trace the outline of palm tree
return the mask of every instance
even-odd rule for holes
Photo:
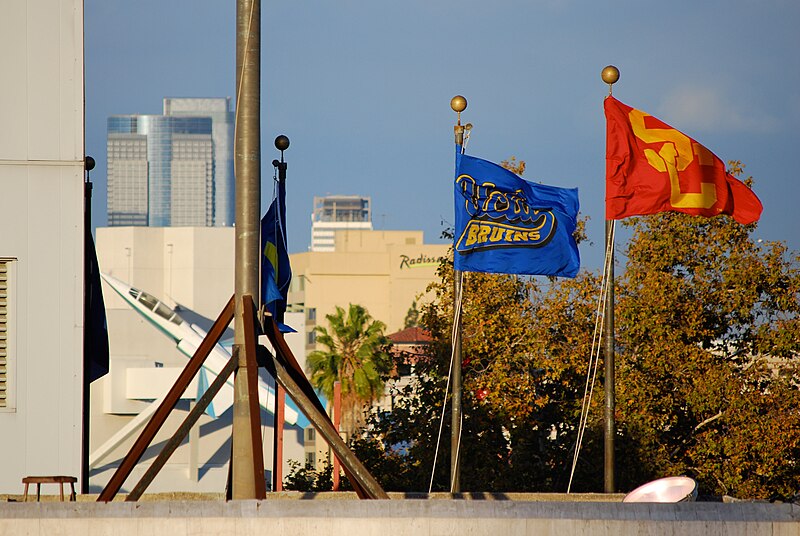
[[[307,364],[313,385],[326,396],[329,401],[333,400],[334,383],[340,380],[342,392],[342,412],[341,427],[348,437],[363,423],[362,406],[382,397],[385,380],[392,367],[392,360],[387,350],[390,341],[384,336],[385,324],[372,318],[363,306],[350,304],[347,312],[338,305],[334,314],[325,315],[331,331],[321,326],[316,327],[317,341],[327,349],[312,351],[307,358]]]

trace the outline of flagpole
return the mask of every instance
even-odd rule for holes
[[[606,255],[605,263],[606,271],[605,277],[607,289],[604,312],[604,330],[605,350],[604,354],[605,390],[604,468],[604,492],[609,493],[615,493],[615,435],[616,431],[615,418],[615,350],[614,303],[615,302],[614,285],[614,221],[607,219],[605,223],[605,233]],[[613,84],[617,82],[620,75],[619,71],[615,66],[609,65],[602,70],[601,77],[609,86],[609,95],[611,95]]]
[[[462,408],[462,381],[461,315],[457,312],[460,305],[460,300],[462,293],[462,271],[454,269],[453,275],[454,279],[454,292],[453,307],[454,321],[452,342],[453,348],[452,371],[452,413],[451,436],[451,493],[460,493],[460,447]],[[467,108],[467,100],[462,96],[458,95],[451,99],[451,107],[457,114],[457,123],[454,127],[455,145],[463,146],[465,127],[461,125],[460,113]]]
[[[235,242],[235,305],[233,354],[238,360],[238,367],[234,377],[234,396],[232,434],[231,478],[233,499],[256,499],[259,487],[255,478],[263,479],[263,474],[255,476],[254,461],[256,456],[263,457],[263,452],[253,452],[248,372],[248,361],[255,362],[255,356],[247,356],[245,338],[247,330],[253,328],[245,322],[243,297],[248,295],[259,301],[260,204],[261,200],[260,110],[261,0],[236,0],[236,76],[236,114],[234,130],[234,169],[236,185]]]
[[[285,389],[277,380],[277,374],[275,374],[275,402],[273,448],[273,491],[277,492],[283,490],[282,485],[282,464],[283,456],[285,416],[285,399],[286,393]],[[290,141],[288,137],[284,135],[280,135],[275,138],[274,143],[275,147],[280,151],[280,162],[276,159],[272,161],[273,166],[278,170],[278,175],[279,187],[286,181],[288,164],[284,161],[284,151],[290,146]],[[266,308],[263,302],[261,307]],[[280,209],[278,216],[280,219]],[[285,228],[283,231],[285,237]],[[261,318],[263,322],[263,314]]]
[[[89,177],[89,173],[95,166],[95,161],[93,157],[85,156],[84,204],[84,294],[83,313],[84,331],[82,401],[82,442],[80,494],[89,494],[89,482],[90,466],[89,462],[90,452],[90,387],[91,379],[90,375],[91,361],[90,353],[86,349],[87,343],[86,339],[87,327],[91,321],[87,314],[90,305],[87,301],[89,282],[87,263],[87,254],[86,233],[91,233],[91,206],[93,185]]]

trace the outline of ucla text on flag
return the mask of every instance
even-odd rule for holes
[[[454,261],[456,270],[498,273],[576,277],[580,263],[579,254],[573,235],[576,228],[579,206],[577,189],[567,189],[532,183],[492,162],[461,154],[461,146],[456,146],[456,176],[454,185],[455,213]]]
[[[632,108],[610,96],[605,99],[604,106],[607,123],[606,194],[606,219],[620,219],[630,216],[651,214],[664,211],[674,211],[699,216],[731,215],[738,223],[749,224],[758,220],[762,211],[761,201],[745,184],[726,172],[723,161],[696,141],[652,116]]]
[[[285,181],[277,180],[277,194],[261,222],[261,241],[262,249],[261,272],[261,288],[262,300],[268,310],[274,318],[282,332],[295,331],[283,323],[287,302],[287,295],[291,280],[291,269],[287,250],[285,199]]]

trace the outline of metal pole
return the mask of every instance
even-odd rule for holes
[[[275,383],[275,407],[274,420],[273,465],[273,491],[282,491],[282,477],[283,443],[285,419],[285,389],[278,383],[276,378]]]
[[[285,388],[277,381],[277,377],[273,374],[275,381],[275,401],[274,424],[273,447],[273,491],[282,491],[282,469],[285,416]],[[289,148],[290,143],[289,138],[284,135],[278,135],[273,143],[280,152],[281,157],[280,161],[274,159],[272,163],[278,171],[278,176],[279,188],[283,188],[286,180],[288,166],[284,159],[284,151]],[[282,223],[284,221],[280,213],[277,216]],[[284,211],[286,207],[280,207],[280,212]],[[268,320],[272,323],[272,318]]]
[[[377,481],[355,455],[350,451],[345,443],[341,438],[323,409],[317,408],[312,401],[305,393],[285,365],[282,356],[283,348],[276,347],[273,343],[277,354],[272,360],[274,364],[278,381],[284,385],[287,393],[295,402],[297,406],[307,417],[317,430],[330,445],[335,455],[339,457],[353,486],[359,486],[366,495],[359,498],[380,499],[388,499],[388,496]],[[301,381],[307,381],[303,375]]]
[[[604,342],[605,409],[604,446],[604,492],[609,493],[615,492],[615,374],[615,332],[614,309],[615,298],[614,287],[614,220],[606,220],[605,225],[606,255],[606,283],[608,287],[604,309]],[[609,96],[611,96],[613,84],[619,80],[620,74],[618,68],[612,65],[607,65],[601,72],[601,78],[609,87]]]
[[[341,421],[341,414],[342,402],[341,398],[342,394],[340,381],[334,381],[333,412],[333,424],[337,433],[341,433],[340,425]],[[333,457],[333,472],[332,476],[333,484],[333,491],[339,491],[340,481],[340,465],[338,457],[334,454]]]
[[[238,369],[235,375],[232,442],[233,446],[232,462],[232,499],[247,499],[256,498],[256,485],[253,464],[255,454],[252,447],[250,407],[245,339],[245,329],[253,329],[243,320],[243,295],[259,296],[260,190],[260,41],[261,7],[260,0],[237,0],[236,54],[237,72],[236,88],[235,153],[236,208],[235,221],[236,240],[235,247],[235,306],[233,354],[238,357]]]
[[[233,296],[229,301],[194,354],[176,380],[147,424],[98,497],[98,502],[109,502],[114,498],[168,417],[213,348],[217,343],[232,319],[234,307]]]
[[[615,493],[615,384],[614,313],[614,258],[612,221],[606,221],[605,233],[606,237],[606,250],[607,260],[606,283],[608,287],[605,304],[604,321],[605,391],[604,470],[604,492],[609,493]]]
[[[160,453],[147,469],[145,473],[124,500],[130,502],[138,501],[174,452],[181,444],[187,435],[194,429],[195,425],[215,396],[227,381],[236,366],[236,360],[232,356],[220,373],[190,411],[178,429],[166,443]]]
[[[461,327],[460,315],[456,314],[454,329],[453,348],[452,393],[451,452],[451,493],[457,493],[461,492],[460,483],[460,451],[462,404],[462,360]],[[461,271],[454,271],[454,312],[459,306],[457,301],[461,295],[462,290]]]
[[[80,494],[89,494],[89,482],[90,468],[89,461],[90,451],[90,389],[89,372],[91,363],[86,347],[87,346],[86,333],[89,320],[87,315],[88,307],[87,298],[88,294],[87,289],[89,282],[87,275],[88,256],[86,238],[91,231],[91,210],[92,190],[93,186],[89,178],[88,172],[94,168],[95,162],[92,157],[86,156],[85,161],[86,178],[84,184],[84,261],[83,280],[84,284],[83,295],[83,326],[84,331],[83,350],[82,404],[82,442],[81,465]]]
[[[462,410],[462,358],[461,335],[460,299],[462,291],[462,272],[455,269],[453,273],[454,280],[453,311],[454,315],[453,338],[452,390],[451,451],[451,493],[457,493],[461,492],[460,481],[460,449]],[[454,127],[455,144],[459,147],[463,145],[465,127],[461,125],[460,113],[467,107],[467,100],[462,96],[456,96],[451,101],[451,107],[458,115],[457,123]]]
[[[298,407],[308,418],[339,458],[346,476],[354,487],[359,498],[384,499],[388,497],[379,484],[347,446],[339,435],[299,364],[278,329],[274,319],[267,317],[265,328],[266,334],[275,352],[274,359],[267,359],[268,367],[275,372],[274,376],[280,384],[284,386],[288,395],[294,400]]]

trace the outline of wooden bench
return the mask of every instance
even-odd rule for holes
[[[76,501],[75,483],[77,482],[77,478],[69,476],[27,476],[22,479],[22,483],[25,485],[23,501],[27,501],[29,484],[36,484],[37,488],[37,502],[40,501],[40,490],[41,484],[60,484],[60,500],[64,502],[64,484],[69,483],[71,488],[70,501]]]

